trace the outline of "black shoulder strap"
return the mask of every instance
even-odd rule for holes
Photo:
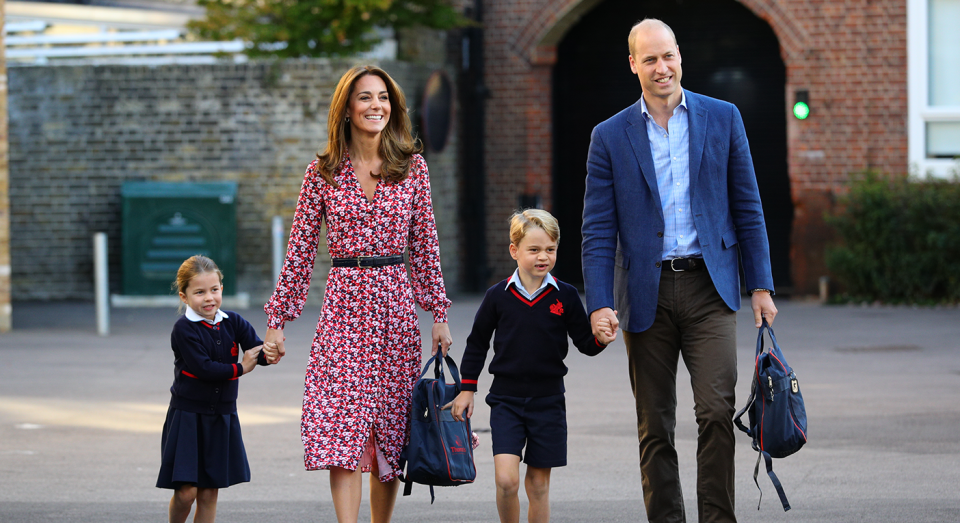
[[[762,489],[759,488],[758,477],[761,456],[764,459],[767,473],[775,487],[785,512],[790,510],[791,507],[787,499],[781,483],[776,475],[773,471],[772,464],[772,458],[766,451],[759,451],[754,473],[754,481],[760,491],[760,500],[758,500],[758,511],[760,508],[760,503],[762,500]]]
[[[753,406],[756,400],[756,390],[757,386],[756,377],[756,370],[751,383],[751,392],[745,406],[735,415],[734,420],[735,425],[743,432],[752,437],[754,436],[749,428],[744,425],[741,421],[742,416]]]

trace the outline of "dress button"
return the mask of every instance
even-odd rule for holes
[[[662,231],[658,231],[657,233],[657,237],[660,238],[664,237],[663,236],[663,232]]]
[[[216,341],[217,345],[220,345],[221,343],[221,341],[219,340]]]
[[[661,262],[659,261],[655,263],[655,266],[658,268],[662,267],[661,266]]]
[[[215,388],[214,391],[215,393],[219,393],[220,391],[220,389],[219,388]]]

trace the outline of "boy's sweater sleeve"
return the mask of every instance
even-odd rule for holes
[[[262,345],[263,341],[257,334],[255,328],[245,319],[235,312],[229,312],[235,319],[236,340],[242,351],[244,352]],[[262,350],[257,359],[259,365],[264,366],[269,365]]]
[[[491,287],[487,292],[476,314],[472,330],[467,339],[466,347],[461,362],[460,369],[462,377],[462,390],[477,392],[478,378],[483,369],[491,338],[496,328],[498,313],[491,295],[496,289]]]
[[[219,381],[228,380],[243,374],[243,367],[238,363],[227,363],[217,362],[212,359],[203,344],[202,338],[195,329],[178,327],[173,330],[172,337],[172,342],[182,358],[186,371],[192,374],[198,379],[205,381]]]
[[[570,309],[572,313],[566,317],[567,329],[569,335],[580,352],[589,356],[595,356],[604,350],[607,347],[599,341],[592,333],[592,327],[578,293],[574,292],[569,301],[571,306]]]

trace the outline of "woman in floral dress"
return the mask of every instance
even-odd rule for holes
[[[389,522],[397,494],[398,458],[407,437],[407,416],[413,386],[419,376],[422,350],[415,304],[433,313],[432,351],[440,345],[444,355],[452,341],[445,314],[450,305],[443,283],[427,166],[410,131],[404,95],[387,73],[373,65],[352,68],[341,78],[331,102],[326,150],[308,166],[300,193],[284,265],[275,291],[265,308],[268,319],[265,355],[278,361],[283,355],[283,323],[296,319],[302,312],[320,239],[321,223],[326,223],[326,238],[333,265],[328,277],[323,304],[306,371],[301,429],[306,470],[329,469],[332,497],[339,522],[357,522],[361,497],[361,472],[372,472],[370,483],[372,521]],[[403,262],[403,253],[409,249],[410,278]]]

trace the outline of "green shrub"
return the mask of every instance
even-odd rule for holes
[[[953,180],[927,178],[922,181],[910,181],[904,177],[886,178],[873,173],[867,173],[852,183],[850,192],[841,203],[842,212],[827,219],[838,231],[843,244],[827,251],[827,264],[845,291],[841,297],[843,301],[857,301],[928,304],[960,302],[960,183],[955,175]]]

